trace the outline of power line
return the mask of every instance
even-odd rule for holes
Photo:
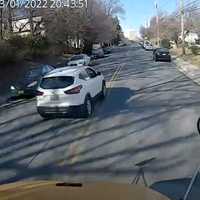
[[[159,12],[158,3],[159,2],[155,1],[156,14],[156,18],[157,30],[157,44],[159,47],[160,43],[160,33],[159,20]]]
[[[187,4],[185,4],[185,10],[187,11],[188,10],[192,10],[198,7],[198,4],[200,4],[200,0],[195,0]]]
[[[194,4],[200,3],[200,0],[193,0],[191,3],[191,1],[187,3],[185,3],[185,7],[187,7],[191,5],[196,5]]]
[[[187,12],[191,12],[195,11],[200,10],[200,7],[196,7],[196,8],[186,10]]]
[[[195,11],[199,11],[200,9],[200,7],[193,7],[189,8],[184,8],[184,13],[191,13]],[[180,12],[179,14],[176,15],[176,17],[181,16]]]

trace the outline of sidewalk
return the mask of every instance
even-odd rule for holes
[[[185,74],[188,78],[192,79],[193,81],[199,85],[200,85],[200,67],[193,65],[190,63],[180,58],[176,58],[174,62],[177,66],[178,70]]]

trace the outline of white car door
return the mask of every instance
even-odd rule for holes
[[[84,80],[83,85],[84,83],[85,88],[84,92],[85,96],[87,93],[90,93],[91,97],[95,97],[96,93],[96,90],[94,86],[95,82],[96,81],[92,78],[91,77],[90,71],[89,73],[85,68],[84,71],[83,69],[79,75],[79,79]]]
[[[86,72],[87,72],[90,78],[90,82],[91,86],[90,84],[91,92],[93,97],[97,95],[101,92],[102,88],[102,77],[97,75],[97,73],[95,72],[96,71],[90,68],[86,68]]]

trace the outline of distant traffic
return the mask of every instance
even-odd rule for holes
[[[153,59],[155,62],[160,61],[164,61],[171,62],[171,57],[169,49],[162,47],[157,47],[153,46],[153,44],[149,41],[146,40],[144,41],[139,42],[140,46],[147,51],[153,51]]]

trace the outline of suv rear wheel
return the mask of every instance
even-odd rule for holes
[[[84,104],[82,108],[82,117],[87,118],[88,118],[93,114],[94,108],[92,100],[90,96],[87,96],[85,99]]]
[[[48,120],[52,118],[48,115],[43,113],[39,113],[39,114],[44,120]]]
[[[102,84],[102,90],[100,95],[101,99],[104,99],[106,96],[106,85],[104,81]]]

